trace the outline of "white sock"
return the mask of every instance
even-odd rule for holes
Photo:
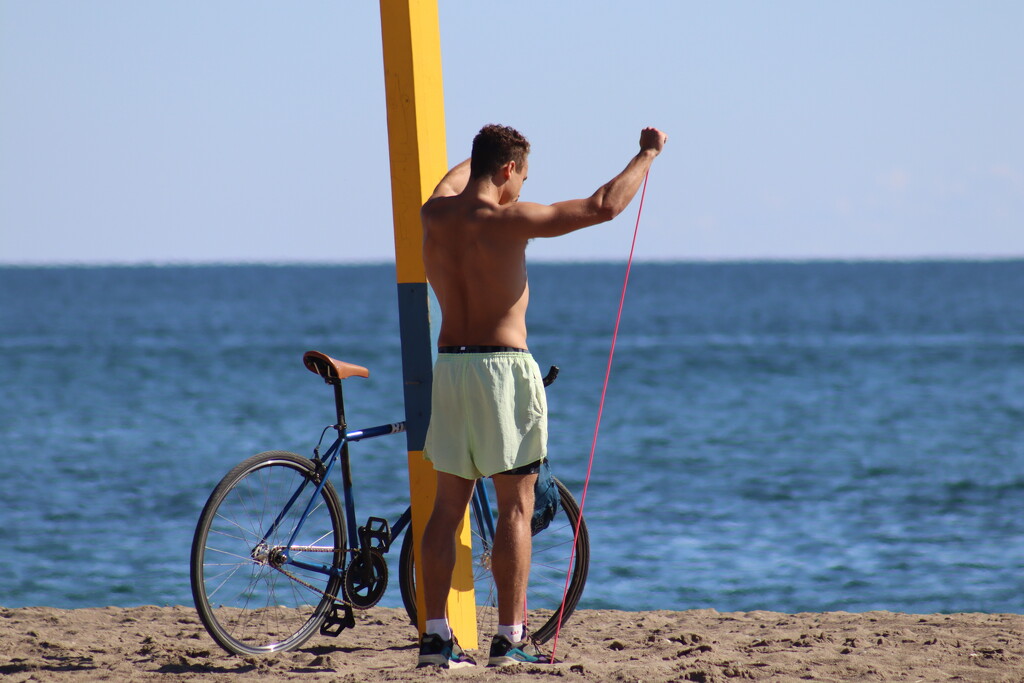
[[[445,641],[452,640],[452,632],[447,618],[442,618],[440,619],[429,619],[426,621],[425,632],[427,634],[436,634],[441,636]]]
[[[498,635],[503,636],[508,639],[512,643],[518,643],[524,638],[524,625],[520,623],[515,625],[498,625]]]

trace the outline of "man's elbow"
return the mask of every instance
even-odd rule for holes
[[[620,206],[612,202],[606,200],[598,203],[594,210],[595,219],[597,223],[601,223],[611,221],[621,213],[625,208],[625,206]]]
[[[616,217],[625,210],[627,204],[617,200],[615,196],[607,192],[605,188],[601,188],[595,195],[591,197],[590,210],[595,221],[601,223],[610,221]]]

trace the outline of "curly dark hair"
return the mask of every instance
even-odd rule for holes
[[[511,160],[515,161],[518,168],[522,169],[530,150],[530,143],[523,135],[511,127],[494,124],[488,124],[482,128],[473,141],[471,157],[471,178],[478,178],[493,175],[506,163]]]

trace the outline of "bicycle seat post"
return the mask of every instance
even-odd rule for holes
[[[341,435],[345,435],[347,431],[347,424],[345,414],[342,386],[342,382],[338,380],[333,383],[336,412],[337,425]]]

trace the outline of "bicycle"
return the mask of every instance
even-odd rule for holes
[[[190,577],[195,606],[207,631],[219,645],[232,654],[270,653],[298,648],[316,633],[335,637],[355,624],[353,609],[366,610],[379,602],[388,586],[387,554],[404,532],[399,559],[399,582],[403,604],[414,626],[418,621],[410,507],[392,520],[371,515],[364,526],[357,526],[349,444],[405,431],[404,421],[357,430],[348,430],[342,388],[344,379],[370,376],[366,368],[334,359],[314,350],[303,356],[305,367],[333,386],[337,422],[324,428],[311,459],[285,451],[267,451],[246,459],[228,472],[213,490],[197,523],[191,550]],[[527,603],[528,628],[538,644],[547,641],[574,610],[583,591],[589,566],[589,537],[573,495],[555,478],[560,497],[559,516],[535,536]],[[496,593],[490,573],[490,556],[495,530],[495,514],[485,479],[476,485],[470,508],[478,627],[483,635],[495,632],[497,620]],[[330,479],[336,468],[341,470],[342,497]],[[321,456],[326,434],[333,429],[338,435]],[[558,375],[554,366],[545,379],[545,387]],[[573,559],[566,588],[566,571],[572,554]],[[572,551],[577,521],[580,530]]]

